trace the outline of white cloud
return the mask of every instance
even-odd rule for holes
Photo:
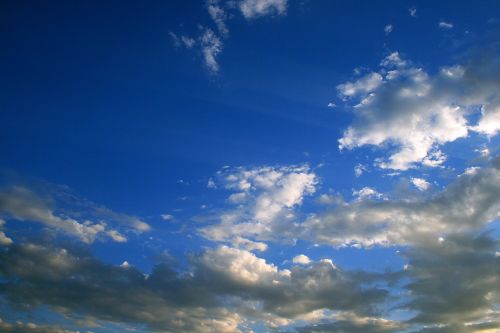
[[[162,220],[166,221],[170,221],[174,219],[174,216],[170,214],[162,214],[159,216],[163,219]]]
[[[382,84],[383,80],[382,76],[378,73],[373,72],[353,82],[349,82],[342,84],[338,85],[337,88],[340,94],[344,97],[352,97],[359,94],[365,93],[369,93],[375,89]]]
[[[227,15],[224,9],[219,5],[219,1],[217,0],[208,0],[207,3],[207,9],[209,13],[210,16],[215,23],[219,32],[222,36],[226,36],[230,33],[227,27],[225,22],[227,19]]]
[[[388,35],[392,32],[394,28],[392,24],[389,24],[385,26],[384,29],[385,34]]]
[[[235,237],[232,241],[232,244],[239,248],[243,248],[244,250],[251,251],[258,251],[263,252],[267,250],[267,244],[262,242],[257,242],[241,237],[237,236],[239,237]]]
[[[277,14],[280,15],[285,13],[287,9],[287,4],[288,0],[241,0],[239,3],[239,7],[241,12],[245,18],[250,19],[256,18],[261,16]]]
[[[361,164],[357,164],[354,168],[354,172],[356,177],[360,177],[366,170],[367,172],[367,167]]]
[[[12,244],[13,242],[13,240],[6,235],[5,234],[3,231],[0,231],[0,245],[4,246],[8,246]]]
[[[234,191],[228,198],[228,202],[237,206],[227,210],[220,215],[219,223],[203,228],[200,232],[207,238],[218,241],[229,240],[236,236],[247,237],[254,237],[268,233],[274,223],[286,225],[292,223],[294,215],[294,208],[301,205],[304,197],[315,192],[317,181],[316,175],[305,166],[299,167],[259,167],[251,169],[244,168],[226,169],[217,173],[221,183],[226,189]]]
[[[357,198],[357,200],[374,199],[380,199],[384,198],[384,195],[369,187],[364,187],[358,191],[354,190],[353,191],[353,196]]]
[[[309,257],[303,254],[302,254],[295,256],[292,261],[292,262],[297,264],[306,265],[310,263],[311,261]]]
[[[421,191],[425,191],[426,190],[430,187],[430,183],[428,182],[424,179],[416,177],[412,177],[411,180],[411,181],[415,187]]]
[[[440,21],[438,24],[439,28],[444,29],[451,29],[455,26],[450,22]]]
[[[411,7],[410,9],[409,7],[409,12],[410,16],[415,17],[417,16],[417,11],[416,7]]]
[[[211,29],[206,28],[200,38],[200,41],[205,64],[210,73],[215,74],[219,71],[219,65],[217,61],[217,57],[222,51],[223,45],[220,39]]]
[[[495,135],[500,129],[500,94],[497,88],[500,83],[500,62],[491,55],[495,49],[474,56],[467,64],[444,67],[435,75],[431,75],[406,60],[402,60],[397,52],[392,53],[381,62],[381,69],[355,81],[338,85],[337,89],[346,102],[355,101],[354,111],[356,116],[354,123],[346,130],[339,142],[340,149],[351,149],[366,145],[395,148],[395,151],[386,159],[377,159],[378,167],[400,170],[405,170],[421,164],[431,167],[440,166],[447,158],[438,148],[442,145],[468,136],[470,130],[490,136]],[[481,116],[476,125],[469,124],[467,116],[476,109],[481,105]]]

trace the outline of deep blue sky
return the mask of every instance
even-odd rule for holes
[[[494,172],[500,120],[484,116],[499,105],[498,53],[500,1],[314,1],[270,0],[270,7],[251,17],[240,7],[247,2],[255,4],[265,0],[213,1],[10,1],[0,5],[0,223],[0,232],[14,243],[1,254],[13,259],[17,247],[42,240],[52,248],[66,244],[88,250],[96,262],[113,267],[126,261],[148,275],[159,261],[179,261],[178,272],[198,269],[209,251],[221,251],[223,245],[263,258],[280,269],[291,269],[295,255],[307,254],[312,269],[327,257],[347,272],[407,271],[402,266],[413,260],[427,268],[421,259],[422,238],[443,237],[459,231],[472,238],[494,227],[497,200],[470,203],[472,209],[488,212],[458,227],[439,221],[460,219],[440,216],[460,194],[494,190],[461,188],[490,182],[498,194],[498,180],[480,181]],[[269,304],[268,313],[292,320],[281,328],[291,330],[302,325],[304,332],[315,332],[309,324],[339,325],[353,316],[369,316],[399,320],[427,311],[417,302],[399,312],[370,313],[355,307],[320,306],[308,310],[326,310],[340,315],[309,322],[298,313],[285,313]],[[86,315],[102,324],[102,333],[125,325],[138,325],[146,331],[172,329],[169,323],[158,323],[114,313],[101,315],[65,304],[73,318]],[[75,328],[75,322],[60,319],[55,301],[24,299],[25,304],[42,304],[31,317],[41,322]],[[106,222],[105,230],[117,230],[127,241],[107,239],[103,232],[89,241],[64,228],[71,218],[78,226]],[[238,303],[236,313],[255,324],[240,323],[238,327],[263,332],[273,326]],[[203,36],[210,30],[222,49],[214,55],[218,70],[212,69],[207,61]],[[6,301],[14,296],[5,293],[0,304],[7,312],[2,319],[8,321],[27,315]],[[228,34],[224,35],[209,14],[210,5],[223,11]],[[397,152],[407,149],[414,155],[401,162],[404,167],[384,166]],[[268,245],[267,251],[257,252],[238,243],[233,236]],[[417,318],[410,326],[399,326],[393,331],[406,331],[439,322]],[[348,137],[347,128],[356,130],[351,148],[339,150],[339,139]],[[415,276],[403,276],[397,286],[387,280],[391,296]],[[259,184],[259,175],[271,178],[274,172],[282,175],[272,186]],[[430,91],[404,101],[405,86],[412,93],[430,86]],[[212,227],[232,234],[222,239],[204,233]],[[447,158],[431,168],[425,158],[437,159],[440,152]],[[363,106],[353,107],[371,94],[378,99]],[[363,79],[371,75],[383,81],[369,86]],[[444,324],[456,329],[465,323],[452,319]],[[357,87],[353,95],[343,89],[348,81]],[[401,62],[381,65],[393,53]],[[449,68],[457,70],[458,79],[445,77]],[[251,182],[250,191],[230,177]],[[394,81],[387,75],[392,69],[403,79]],[[134,218],[151,227],[146,231],[135,225]],[[224,224],[225,215],[236,215],[236,222]],[[413,85],[421,70],[428,78]],[[290,175],[300,177],[305,183],[293,184]],[[237,229],[248,222],[253,233]],[[494,319],[470,316],[469,322]],[[17,278],[0,269],[5,280]],[[259,206],[260,200],[270,199],[270,206]],[[430,142],[421,157],[415,152]],[[377,303],[380,307],[389,308],[390,301]],[[385,140],[374,142],[377,135],[387,135]],[[450,115],[448,107],[461,109]],[[181,40],[192,38],[192,47]],[[256,232],[262,224],[270,229]],[[168,305],[183,308],[183,302]],[[410,229],[400,230],[406,222]]]

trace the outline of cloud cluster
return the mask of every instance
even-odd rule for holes
[[[380,71],[369,73],[355,80],[336,86],[340,95],[348,104],[354,103],[355,122],[345,131],[338,144],[341,149],[351,149],[366,145],[384,147],[388,145],[394,149],[388,159],[380,159],[376,160],[378,167],[402,170],[412,168],[419,164],[431,167],[441,165],[447,157],[438,149],[443,145],[468,136],[471,130],[491,137],[500,130],[500,94],[497,89],[500,84],[500,60],[498,56],[498,45],[493,45],[475,54],[465,63],[441,68],[438,73],[431,74],[416,66],[410,61],[402,59],[396,51],[382,60]],[[478,121],[472,124],[468,117],[479,110],[481,114]]]
[[[24,323],[22,322],[10,323],[3,321],[0,317],[0,331],[4,333],[81,333],[77,331],[67,330],[63,328],[51,325],[52,326],[42,325],[38,325],[34,323]],[[88,331],[85,333],[93,333]]]
[[[228,241],[235,237],[251,237],[265,239],[271,237],[270,233],[291,225],[295,219],[295,208],[300,206],[305,196],[314,194],[318,180],[316,176],[307,166],[293,167],[277,167],[239,168],[222,170],[217,174],[221,186],[233,192],[226,199],[233,207],[220,214],[218,223],[205,227],[200,231],[203,236],[214,241]]]

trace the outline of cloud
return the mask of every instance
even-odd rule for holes
[[[478,231],[496,219],[500,210],[500,167],[497,159],[491,167],[478,170],[473,173],[463,174],[443,191],[433,196],[409,201],[403,199],[379,201],[366,200],[338,203],[327,212],[313,215],[306,219],[305,223],[298,225],[292,232],[297,238],[308,239],[312,242],[334,246],[342,246],[351,245],[369,247],[375,245],[401,245],[418,244],[422,239],[433,238],[455,232],[468,232],[474,230]]]
[[[408,9],[410,16],[415,17],[417,16],[417,11],[416,7],[412,7]]]
[[[389,24],[385,26],[384,29],[385,34],[388,35],[392,32],[394,28],[392,24]]]
[[[216,58],[217,58],[218,54],[222,52],[223,46],[221,39],[210,29],[206,28],[200,38],[200,42],[205,64],[210,73],[215,74],[219,71],[219,65]]]
[[[287,0],[243,0],[239,2],[239,8],[244,17],[248,19],[251,19],[267,15],[272,15],[274,14],[281,15],[285,13],[287,9]]]
[[[375,161],[379,167],[400,170],[406,170],[419,164],[431,167],[439,166],[446,160],[446,156],[439,149],[441,145],[467,137],[471,130],[493,137],[500,129],[500,95],[497,88],[500,83],[500,60],[494,55],[499,46],[494,45],[476,53],[464,64],[440,68],[438,73],[432,75],[413,65],[410,61],[403,60],[396,51],[381,61],[380,71],[371,73],[353,81],[336,86],[340,95],[348,103],[354,102],[353,110],[356,116],[354,122],[345,131],[339,142],[340,149],[352,149],[366,145],[394,148],[388,159],[379,158]],[[480,108],[481,114],[476,124],[470,124],[468,117]]]
[[[426,190],[430,187],[430,183],[428,182],[424,179],[416,177],[412,177],[411,180],[411,181],[415,187],[421,191],[425,191]]]
[[[22,305],[27,309],[35,309],[41,305],[63,314],[69,319],[81,316],[117,323],[146,325],[150,330],[184,332],[239,332],[248,320],[257,320],[271,327],[288,325],[297,320],[313,322],[322,318],[317,314],[325,309],[349,312],[363,316],[376,313],[376,305],[387,298],[387,290],[375,287],[367,289],[361,286],[379,279],[383,279],[383,275],[373,276],[341,271],[329,260],[321,260],[305,266],[281,269],[248,251],[224,246],[207,250],[200,255],[192,256],[190,267],[183,273],[166,264],[160,264],[147,276],[131,265],[122,266],[105,264],[95,259],[86,250],[32,243],[13,244],[8,250],[0,252],[0,292],[14,306]]]
[[[56,193],[46,193],[42,196],[25,187],[15,186],[0,191],[0,212],[15,220],[36,222],[54,230],[59,231],[77,238],[86,243],[90,243],[99,238],[107,237],[118,242],[123,242],[127,239],[117,230],[108,228],[108,224],[103,219],[128,227],[137,232],[142,232],[150,230],[149,225],[135,217],[117,213],[103,206],[97,205],[91,201],[79,199],[67,191],[56,190]],[[55,212],[53,206],[56,199],[61,203],[74,205],[77,210],[69,209],[60,209],[61,213],[59,214]],[[82,218],[78,219],[69,217],[68,215],[74,215]],[[100,221],[92,223],[91,217]]]
[[[51,326],[45,325],[38,325],[34,323],[28,322],[30,323],[25,323],[18,321],[14,323],[10,323],[3,321],[0,317],[0,328],[1,332],[6,333],[81,333],[78,331],[67,330],[58,326],[50,325]],[[93,333],[88,331],[85,333]]]
[[[360,177],[366,170],[367,172],[367,167],[364,165],[358,163],[354,168],[354,172],[356,177]]]
[[[225,22],[227,19],[227,15],[224,9],[219,5],[219,1],[217,0],[208,0],[207,3],[207,9],[209,13],[210,16],[216,25],[219,32],[222,36],[226,36],[230,33],[227,27]]]
[[[446,30],[452,29],[455,26],[450,22],[440,21],[438,24],[439,28]]]
[[[166,221],[170,221],[174,219],[174,216],[170,214],[162,214],[159,216],[163,219],[162,220]]]
[[[220,216],[220,222],[203,228],[200,231],[203,236],[214,241],[227,241],[236,236],[266,238],[266,234],[273,229],[273,225],[280,224],[284,225],[292,223],[294,216],[294,208],[301,205],[304,197],[316,192],[317,176],[306,166],[295,167],[284,166],[280,167],[259,167],[250,169],[244,168],[229,169],[219,172],[218,176],[223,187],[234,192],[228,198],[229,203],[237,206],[224,212]]]
[[[493,332],[500,329],[500,313],[494,311],[500,300],[500,257],[496,256],[495,252],[499,245],[498,241],[485,234],[477,236],[466,234],[454,234],[448,236],[442,242],[428,240],[405,252],[405,256],[408,260],[407,274],[410,281],[406,287],[410,293],[410,301],[404,308],[416,312],[415,316],[408,321],[411,323],[424,324],[430,327],[418,332],[483,332],[482,327],[485,331]]]
[[[312,261],[306,255],[302,254],[295,256],[292,261],[294,263],[300,264],[302,265],[306,265],[310,263]]]
[[[357,200],[376,199],[381,199],[385,198],[385,196],[374,189],[369,187],[364,187],[358,191],[354,190],[353,191],[353,196],[357,198]]]

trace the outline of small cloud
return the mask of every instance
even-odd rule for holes
[[[328,103],[327,107],[331,108],[335,108],[336,106],[336,104],[332,102]]]
[[[210,177],[207,183],[207,188],[214,189],[216,189],[217,185],[216,187],[215,181],[211,178]]]
[[[427,190],[430,186],[430,183],[428,182],[424,179],[414,177],[416,178],[411,178],[411,181],[412,183],[418,190],[423,191]]]
[[[446,30],[451,29],[455,26],[452,23],[443,21],[440,21],[438,24],[439,28]]]
[[[174,219],[174,216],[170,214],[163,214],[161,215],[160,215],[162,219],[162,220],[166,221],[170,221]]]
[[[311,262],[310,258],[303,254],[302,254],[295,256],[292,261],[292,262],[297,264],[306,265],[310,263]]]
[[[361,164],[357,164],[354,168],[354,172],[356,177],[360,177],[366,170],[367,172],[367,168],[366,166]]]
[[[200,39],[200,42],[202,46],[202,51],[204,58],[205,64],[207,68],[211,74],[217,74],[219,70],[219,65],[217,61],[217,56],[222,52],[223,46],[222,42],[218,36],[209,28],[205,30]]]
[[[415,6],[414,6],[410,8],[409,7],[409,12],[410,16],[415,17],[417,16],[417,10]]]
[[[244,0],[240,2],[239,7],[241,12],[246,19],[251,19],[263,16],[276,14],[280,15],[285,13],[287,8],[287,0]]]
[[[129,268],[132,266],[126,261],[124,261],[121,265],[120,263],[120,267],[125,268]]]
[[[390,25],[386,25],[384,28],[384,31],[386,35],[388,35],[392,32],[394,28],[392,24],[388,24]]]
[[[378,192],[374,189],[369,187],[363,187],[360,191],[353,190],[353,194],[357,199],[357,200],[361,201],[365,199],[380,199],[385,198],[384,195]]]

